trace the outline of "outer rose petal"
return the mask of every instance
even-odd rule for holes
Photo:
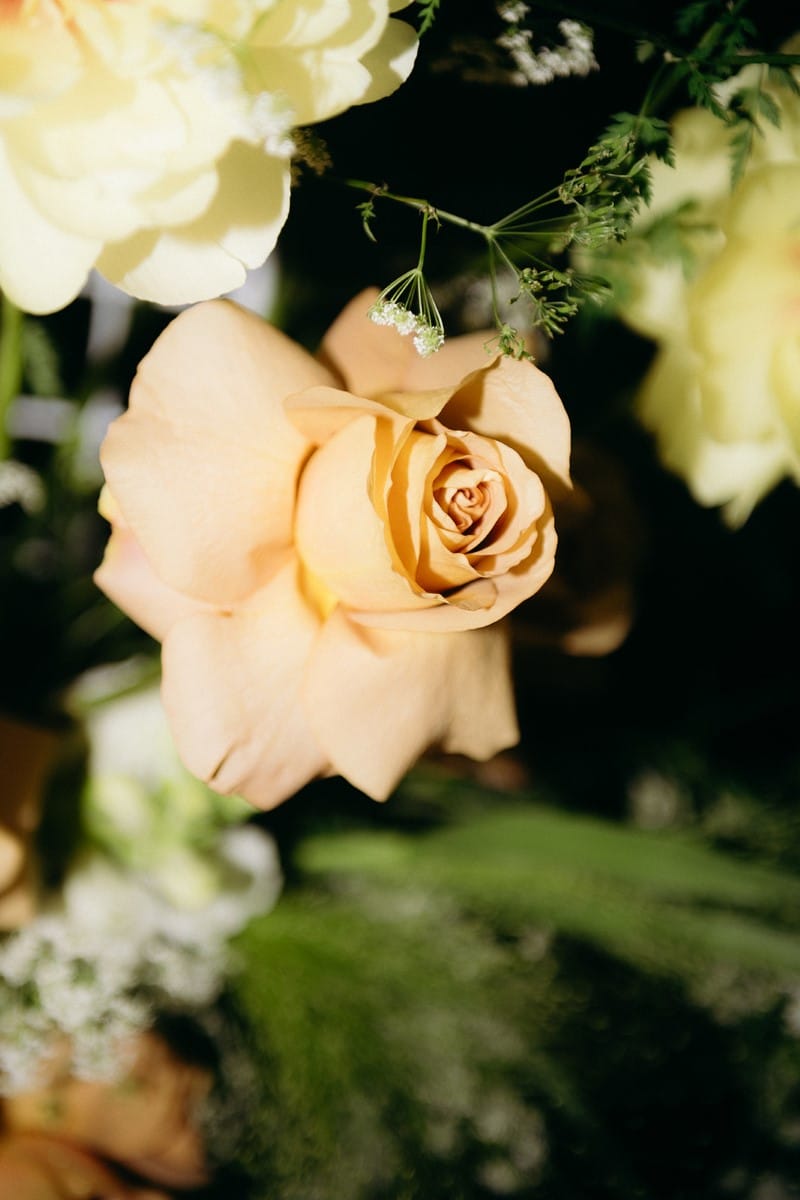
[[[304,668],[319,628],[318,620],[299,590],[296,563],[292,560],[249,605],[231,614],[217,613],[199,614],[175,625],[164,642],[162,696],[178,750],[188,769],[222,793],[239,793],[264,810],[275,806],[329,767],[327,759],[314,741],[300,695]]]
[[[112,424],[100,454],[112,494],[157,574],[172,588],[196,598],[226,605],[241,600],[266,583],[292,544],[296,479],[309,445],[285,417],[281,400],[289,392],[329,381],[326,372],[305,351],[258,318],[225,302],[215,302],[186,311],[170,324],[140,366],[132,388],[130,411]]]
[[[157,576],[136,539],[127,527],[119,526],[113,529],[101,564],[94,574],[94,581],[109,598],[148,633],[162,642],[170,628],[179,620],[208,607],[204,604],[172,589]]]
[[[328,618],[310,660],[303,694],[315,738],[339,773],[376,800],[385,799],[411,765],[431,744],[483,760],[518,741],[505,628],[498,626],[477,633],[469,632],[446,636],[365,630],[350,622],[341,607]]]

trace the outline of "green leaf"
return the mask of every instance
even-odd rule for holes
[[[436,18],[441,2],[441,0],[417,0],[421,18],[418,33],[420,37],[426,33],[432,26]]]

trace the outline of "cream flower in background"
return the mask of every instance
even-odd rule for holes
[[[626,289],[620,313],[637,331],[657,340],[659,349],[638,397],[637,411],[644,424],[655,433],[663,463],[684,478],[696,499],[704,505],[724,505],[724,518],[732,525],[741,524],[764,495],[786,475],[800,483],[800,98],[787,89],[770,91],[780,108],[781,124],[777,129],[764,120],[741,179],[731,188],[731,130],[706,110],[685,110],[674,119],[675,168],[653,163],[653,200],[638,220],[640,229],[677,211],[690,256],[689,264],[655,255],[645,241],[632,240],[610,267]],[[730,87],[755,83],[763,67],[747,67]]]
[[[113,423],[101,453],[108,486],[103,504],[114,531],[97,580],[107,593],[163,644],[163,697],[179,751],[189,769],[222,792],[238,792],[263,808],[277,804],[315,776],[338,773],[375,798],[384,798],[423,751],[433,744],[483,760],[518,739],[502,616],[540,589],[552,572],[556,544],[551,499],[568,491],[569,423],[550,379],[530,363],[485,356],[483,334],[451,340],[435,358],[421,360],[403,338],[368,321],[372,292],[352,301],[328,333],[317,359],[253,316],[224,301],[196,307],[174,320],[139,367],[128,413]]]
[[[145,0],[111,3],[101,0],[5,0],[0,5],[0,288],[28,312],[49,312],[64,306],[78,294],[91,267],[138,298],[169,304],[191,302],[232,290],[270,253],[287,215],[292,127],[328,118],[352,106],[385,97],[410,74],[417,40],[411,26],[389,17],[405,0]]]

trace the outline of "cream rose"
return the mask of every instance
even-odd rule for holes
[[[114,530],[97,579],[101,587],[153,635],[163,640],[163,697],[179,751],[189,769],[222,792],[238,792],[263,808],[275,805],[316,775],[340,773],[374,798],[384,798],[428,745],[485,759],[518,739],[502,617],[543,585],[553,569],[556,539],[550,498],[569,489],[569,423],[550,379],[530,363],[485,355],[482,334],[454,340],[432,359],[420,360],[404,339],[367,319],[371,295],[358,296],[334,323],[316,360],[269,326],[225,301],[199,306],[174,320],[139,367],[128,412],[112,424],[101,454],[108,484],[103,505]]]
[[[213,0],[5,0],[0,3],[0,288],[28,312],[51,312],[75,298],[92,267],[138,298],[169,304],[205,299],[235,288],[270,253],[287,215],[292,127],[315,122],[390,93],[407,77],[413,64],[417,40],[410,26],[388,15],[404,4],[393,0],[234,0],[220,5]]]
[[[655,256],[646,240],[633,239],[613,268],[630,294],[621,305],[622,316],[638,331],[657,340],[660,347],[637,401],[638,416],[655,433],[663,462],[686,480],[696,499],[705,505],[724,505],[724,518],[734,526],[746,520],[755,504],[785,475],[800,483],[800,98],[785,89],[771,91],[782,115],[779,129],[764,121],[743,175],[731,191],[731,130],[705,110],[687,110],[674,119],[675,168],[654,163],[652,206],[640,217],[640,229],[683,208],[682,222],[691,252],[690,266]],[[761,68],[750,66],[729,87],[756,83]]]

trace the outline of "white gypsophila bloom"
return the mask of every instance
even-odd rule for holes
[[[20,307],[39,314],[61,308],[78,294],[92,268],[135,297],[167,304],[192,302],[227,292],[243,283],[247,269],[260,265],[272,249],[288,212],[292,130],[388,95],[410,74],[416,51],[416,34],[410,25],[389,16],[404,4],[393,0],[229,0],[140,0],[134,5],[97,0],[5,0],[0,7],[0,288]]]
[[[497,44],[508,52],[516,68],[509,81],[519,86],[540,85],[552,82],[556,77],[584,76],[597,69],[598,64],[593,51],[593,37],[590,29],[578,22],[571,20],[562,20],[559,24],[559,29],[565,40],[564,45],[552,48],[544,47],[536,51],[532,47],[532,30],[515,27],[497,38]]]
[[[379,299],[369,310],[368,315],[375,325],[392,327],[403,336],[413,335],[412,340],[417,353],[422,357],[427,357],[440,349],[444,342],[444,334],[442,326],[429,322],[424,316],[414,313],[399,301]]]
[[[369,316],[373,323],[380,326],[394,327],[401,335],[407,335],[414,332],[417,327],[417,316],[406,307],[397,301],[379,300],[369,309]]]
[[[497,11],[502,20],[510,24],[516,24],[523,20],[530,10],[529,6],[521,0],[506,0],[506,2],[498,5]]]
[[[45,487],[42,478],[32,468],[15,460],[6,460],[0,463],[0,509],[17,502],[28,515],[41,511],[44,505],[46,497]]]
[[[86,1078],[111,1078],[122,1069],[118,1049],[129,1035],[150,1025],[157,1008],[195,1010],[213,1002],[221,990],[228,967],[227,940],[242,929],[250,918],[274,905],[281,883],[273,840],[255,828],[235,828],[222,835],[218,851],[223,888],[204,903],[180,912],[155,886],[152,878],[122,870],[98,854],[87,855],[69,875],[56,906],[0,944],[0,1095],[30,1087],[48,1050],[60,1036],[69,1038],[72,1072]]]

